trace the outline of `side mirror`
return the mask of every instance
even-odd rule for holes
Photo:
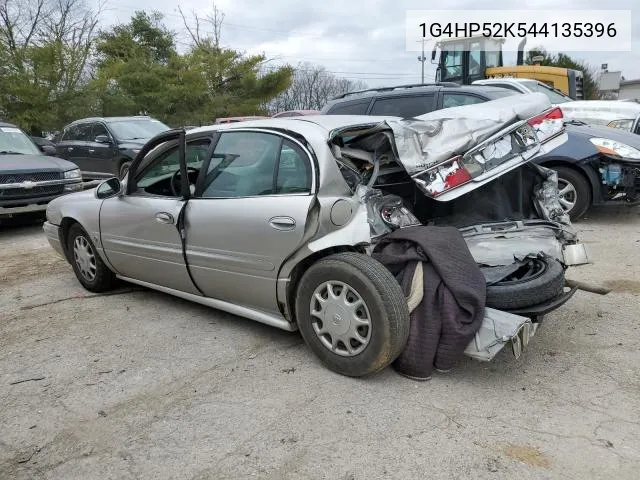
[[[431,62],[434,62],[436,58],[436,52],[437,54],[436,48],[434,48],[431,53]]]
[[[101,199],[105,199],[113,197],[119,195],[122,189],[122,185],[119,179],[115,177],[113,177],[99,184],[95,192],[96,198]]]
[[[95,137],[95,142],[100,143],[106,144],[110,143],[110,140],[108,136],[106,135],[99,135]]]
[[[50,145],[42,145],[41,147],[40,145],[40,150],[46,155],[51,156],[55,156],[56,154],[56,149],[54,146]]]

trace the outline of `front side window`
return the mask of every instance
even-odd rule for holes
[[[231,198],[293,193],[309,193],[311,184],[311,172],[308,157],[297,145],[277,135],[257,132],[224,132],[215,147],[204,179],[203,198]]]
[[[140,174],[136,175],[136,184],[139,190],[156,195],[169,196],[175,196],[174,191],[179,189],[179,182],[174,178],[179,175],[180,167],[179,151],[177,145],[167,150],[159,155],[143,168]],[[189,176],[190,184],[195,184],[198,173],[203,164],[208,152],[210,144],[210,139],[201,139],[203,140],[194,141],[187,143],[185,154],[187,166],[189,170]],[[171,189],[171,182],[174,182],[174,190]]]
[[[42,154],[36,146],[26,134],[16,127],[4,126],[6,127],[0,127],[0,154],[26,154],[37,155]]]
[[[95,141],[96,137],[103,135],[108,137],[109,139],[109,133],[104,125],[100,123],[95,123],[93,125],[91,137],[92,141]]]

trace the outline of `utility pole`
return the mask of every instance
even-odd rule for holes
[[[425,50],[424,48],[425,44],[425,40],[424,37],[421,41],[422,45],[422,49],[421,56],[418,57],[418,59],[421,63],[421,83],[424,84],[424,74],[426,57],[425,56]]]

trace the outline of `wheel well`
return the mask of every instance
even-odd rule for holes
[[[299,282],[303,275],[309,267],[321,259],[337,253],[348,252],[352,252],[365,253],[364,247],[352,246],[336,246],[315,252],[302,260],[296,265],[290,275],[290,280],[287,287],[287,296],[286,300],[287,304],[285,310],[290,316],[289,320],[292,321],[295,319],[295,298]]]
[[[62,219],[60,226],[60,240],[63,251],[67,260],[71,261],[67,247],[68,241],[68,236],[70,228],[75,224],[78,223],[74,218],[66,217]]]
[[[565,161],[559,160],[551,160],[544,163],[540,165],[547,168],[560,167],[569,169],[577,173],[583,177],[587,182],[590,187],[592,196],[591,199],[592,203],[595,199],[600,198],[600,185],[597,180],[594,180],[586,171],[586,170],[579,165],[569,163]]]

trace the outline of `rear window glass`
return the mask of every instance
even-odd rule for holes
[[[411,117],[415,117],[429,112],[434,109],[434,95],[423,95],[417,96],[413,96],[409,96],[385,98],[376,100],[370,113],[371,115],[394,116],[398,116],[406,118]]]

